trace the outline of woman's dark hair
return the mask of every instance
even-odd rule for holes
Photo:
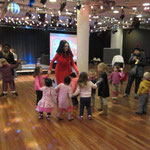
[[[45,80],[45,84],[47,87],[51,87],[52,85],[52,80],[50,78],[46,78]]]
[[[76,72],[72,72],[70,75],[70,77],[76,78],[77,77],[75,73]]]
[[[73,58],[73,55],[68,42],[65,40],[61,40],[58,48],[56,52],[59,54],[63,54],[63,57],[65,57],[69,55],[70,53]],[[68,51],[66,53],[64,49],[66,43],[68,44]]]
[[[79,78],[78,83],[81,88],[85,86],[87,86],[88,78],[88,74],[85,72],[81,72],[79,76]]]
[[[68,76],[64,78],[64,83],[67,85],[69,85],[71,81],[70,77]]]
[[[33,74],[34,77],[38,76],[40,72],[40,68],[43,68],[41,66],[37,66],[34,70],[34,76]]]

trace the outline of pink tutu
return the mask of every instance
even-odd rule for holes
[[[73,108],[73,106],[71,106],[67,108],[58,108],[62,111],[64,111],[71,112]]]
[[[38,106],[37,107],[39,112],[52,112],[54,109],[54,107],[49,108],[45,108]]]

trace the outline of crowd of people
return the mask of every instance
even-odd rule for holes
[[[64,111],[68,113],[68,121],[72,121],[74,119],[72,115],[72,109],[78,107],[79,103],[77,98],[80,97],[80,104],[79,119],[83,120],[84,110],[85,106],[87,110],[87,116],[90,121],[92,117],[91,107],[95,107],[95,101],[96,89],[98,88],[97,92],[99,97],[99,106],[98,111],[101,111],[102,116],[108,114],[107,110],[108,110],[107,98],[110,97],[109,82],[111,83],[112,89],[112,102],[117,104],[117,99],[120,92],[122,82],[125,77],[123,59],[119,56],[113,59],[113,73],[112,71],[108,77],[108,66],[102,62],[98,64],[96,70],[92,68],[88,72],[82,72],[79,74],[77,67],[73,59],[73,55],[68,42],[63,39],[58,46],[57,53],[51,62],[47,76],[42,74],[42,67],[38,66],[36,67],[34,72],[35,84],[34,88],[35,88],[37,98],[36,105],[36,109],[39,113],[39,119],[43,119],[43,112],[47,112],[47,119],[49,120],[51,114],[55,107],[54,107],[56,102],[58,105],[58,111],[57,116],[58,120],[63,120],[62,115]],[[135,48],[133,53],[129,59],[129,65],[131,66],[128,72],[128,79],[126,89],[123,97],[127,97],[129,96],[133,81],[135,80],[135,93],[134,98],[139,98],[139,105],[136,114],[141,115],[146,114],[147,110],[148,100],[150,92],[150,72],[144,72],[144,67],[146,63],[145,55],[141,52],[139,48]],[[0,52],[0,71],[2,75],[2,92],[1,96],[7,96],[8,83],[11,90],[16,97],[19,94],[16,92],[14,78],[15,74],[14,70],[20,63],[15,56],[14,51],[10,51],[10,46],[5,44],[3,48]],[[57,62],[55,70],[55,74],[57,86],[53,86],[54,81],[51,77],[51,72],[53,64],[56,60]],[[72,67],[74,68],[75,72],[72,72]]]

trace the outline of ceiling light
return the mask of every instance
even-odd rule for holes
[[[135,17],[141,18],[143,16],[140,14]]]
[[[143,3],[143,6],[150,6],[150,3]]]
[[[120,12],[118,10],[114,10],[114,11],[112,12],[116,14]]]
[[[91,10],[92,9],[95,7],[91,6]]]
[[[56,0],[49,0],[49,2],[56,2]]]
[[[103,6],[100,6],[100,9],[103,9]]]
[[[137,8],[135,7],[131,8],[134,10],[137,10]]]
[[[114,10],[114,7],[111,7],[111,10]]]

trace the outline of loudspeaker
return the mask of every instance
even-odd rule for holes
[[[44,5],[45,4],[47,0],[41,0],[40,3],[42,3]]]

